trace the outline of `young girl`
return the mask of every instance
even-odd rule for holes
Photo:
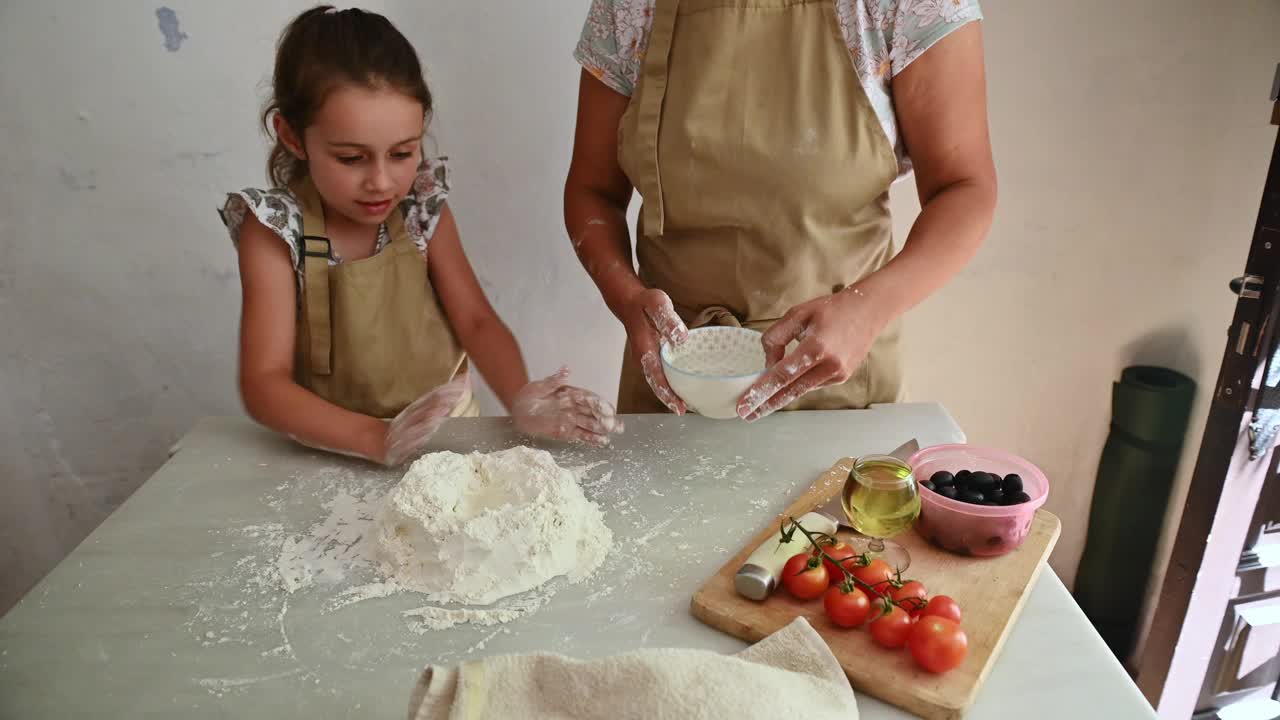
[[[247,410],[256,420],[305,444],[396,466],[418,450],[447,417],[478,415],[467,370],[474,363],[525,434],[604,445],[622,426],[611,407],[593,393],[564,384],[568,370],[531,384],[517,342],[488,302],[465,255],[446,199],[450,188],[444,159],[423,159],[422,142],[433,105],[415,50],[385,17],[356,9],[317,7],[301,14],[286,28],[279,42],[273,77],[273,96],[262,119],[277,139],[268,164],[272,189],[231,193],[220,213],[238,249],[243,291],[239,385]]]

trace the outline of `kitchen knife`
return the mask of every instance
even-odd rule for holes
[[[782,569],[788,559],[808,547],[808,539],[800,532],[793,533],[790,542],[782,543],[781,528],[754,551],[735,575],[734,581],[736,592],[752,600],[762,600],[768,597],[780,582]],[[850,527],[842,505],[842,488],[827,502],[798,519],[809,532],[834,535],[839,526]],[[906,462],[919,448],[918,441],[914,437],[888,454]]]

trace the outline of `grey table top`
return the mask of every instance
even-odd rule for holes
[[[752,425],[692,417],[630,416],[627,431],[609,450],[548,447],[562,465],[579,468],[587,495],[601,504],[618,549],[589,583],[572,586],[557,578],[539,596],[545,605],[506,624],[427,630],[409,611],[424,605],[422,597],[406,593],[342,603],[378,577],[372,567],[335,574],[317,565],[315,583],[287,592],[282,581],[281,547],[300,542],[340,557],[363,527],[345,520],[362,515],[398,480],[397,474],[299,448],[241,418],[204,420],[184,438],[173,458],[0,621],[0,717],[38,718],[176,716],[189,717],[403,717],[411,686],[423,666],[507,653],[549,651],[586,658],[646,647],[695,647],[735,653],[745,644],[695,621],[688,609],[692,592],[837,457],[889,450],[914,435],[924,445],[965,439],[946,411],[936,404],[903,404],[858,411],[786,413]],[[1043,574],[971,714],[975,718],[1143,718],[1155,715],[1050,569]],[[449,422],[430,450],[491,451],[522,443],[502,417]],[[859,696],[861,715],[870,720],[908,716],[869,697]]]

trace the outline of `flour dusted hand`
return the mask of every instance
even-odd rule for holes
[[[610,434],[623,432],[623,423],[616,415],[615,408],[590,391],[568,385],[565,381],[569,374],[568,368],[561,368],[557,373],[542,380],[531,382],[518,392],[512,405],[511,411],[517,430],[527,434],[559,440],[577,441],[597,446],[608,445]]]
[[[632,352],[642,370],[644,377],[657,398],[675,414],[684,415],[688,408],[670,386],[666,378],[660,358],[661,343],[665,341],[673,345],[680,345],[688,339],[688,329],[675,310],[671,299],[661,290],[649,288],[637,293],[628,301],[621,317],[625,326]]]
[[[451,381],[432,390],[411,403],[392,420],[387,431],[385,456],[380,460],[387,466],[398,466],[421,449],[448,418],[461,401],[469,385],[468,372],[463,372]]]
[[[740,398],[737,408],[740,418],[753,422],[783,408],[809,392],[846,382],[864,361],[876,337],[888,321],[888,317],[856,285],[836,293],[801,304],[789,311],[765,333],[762,340],[769,370]],[[799,342],[789,354],[785,349],[793,341]]]

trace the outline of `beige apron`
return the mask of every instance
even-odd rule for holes
[[[390,240],[385,249],[365,259],[330,265],[331,247],[325,231],[322,201],[308,178],[293,188],[303,213],[304,255],[303,305],[298,314],[294,374],[297,383],[342,408],[379,418],[391,418],[423,394],[451,380],[466,368],[466,358],[432,288],[423,256],[407,234],[400,210],[393,211],[385,222]],[[469,387],[452,416],[475,416],[479,411]]]
[[[897,174],[897,160],[855,73],[830,0],[657,0],[641,77],[619,127],[619,163],[644,199],[636,235],[640,280],[666,292],[689,327],[726,324],[764,330],[794,306],[844,288],[884,265],[893,254],[887,190]],[[786,409],[856,408],[900,399],[899,326],[895,320],[879,337],[849,382],[806,394]],[[620,412],[665,412],[627,349],[617,403]]]

